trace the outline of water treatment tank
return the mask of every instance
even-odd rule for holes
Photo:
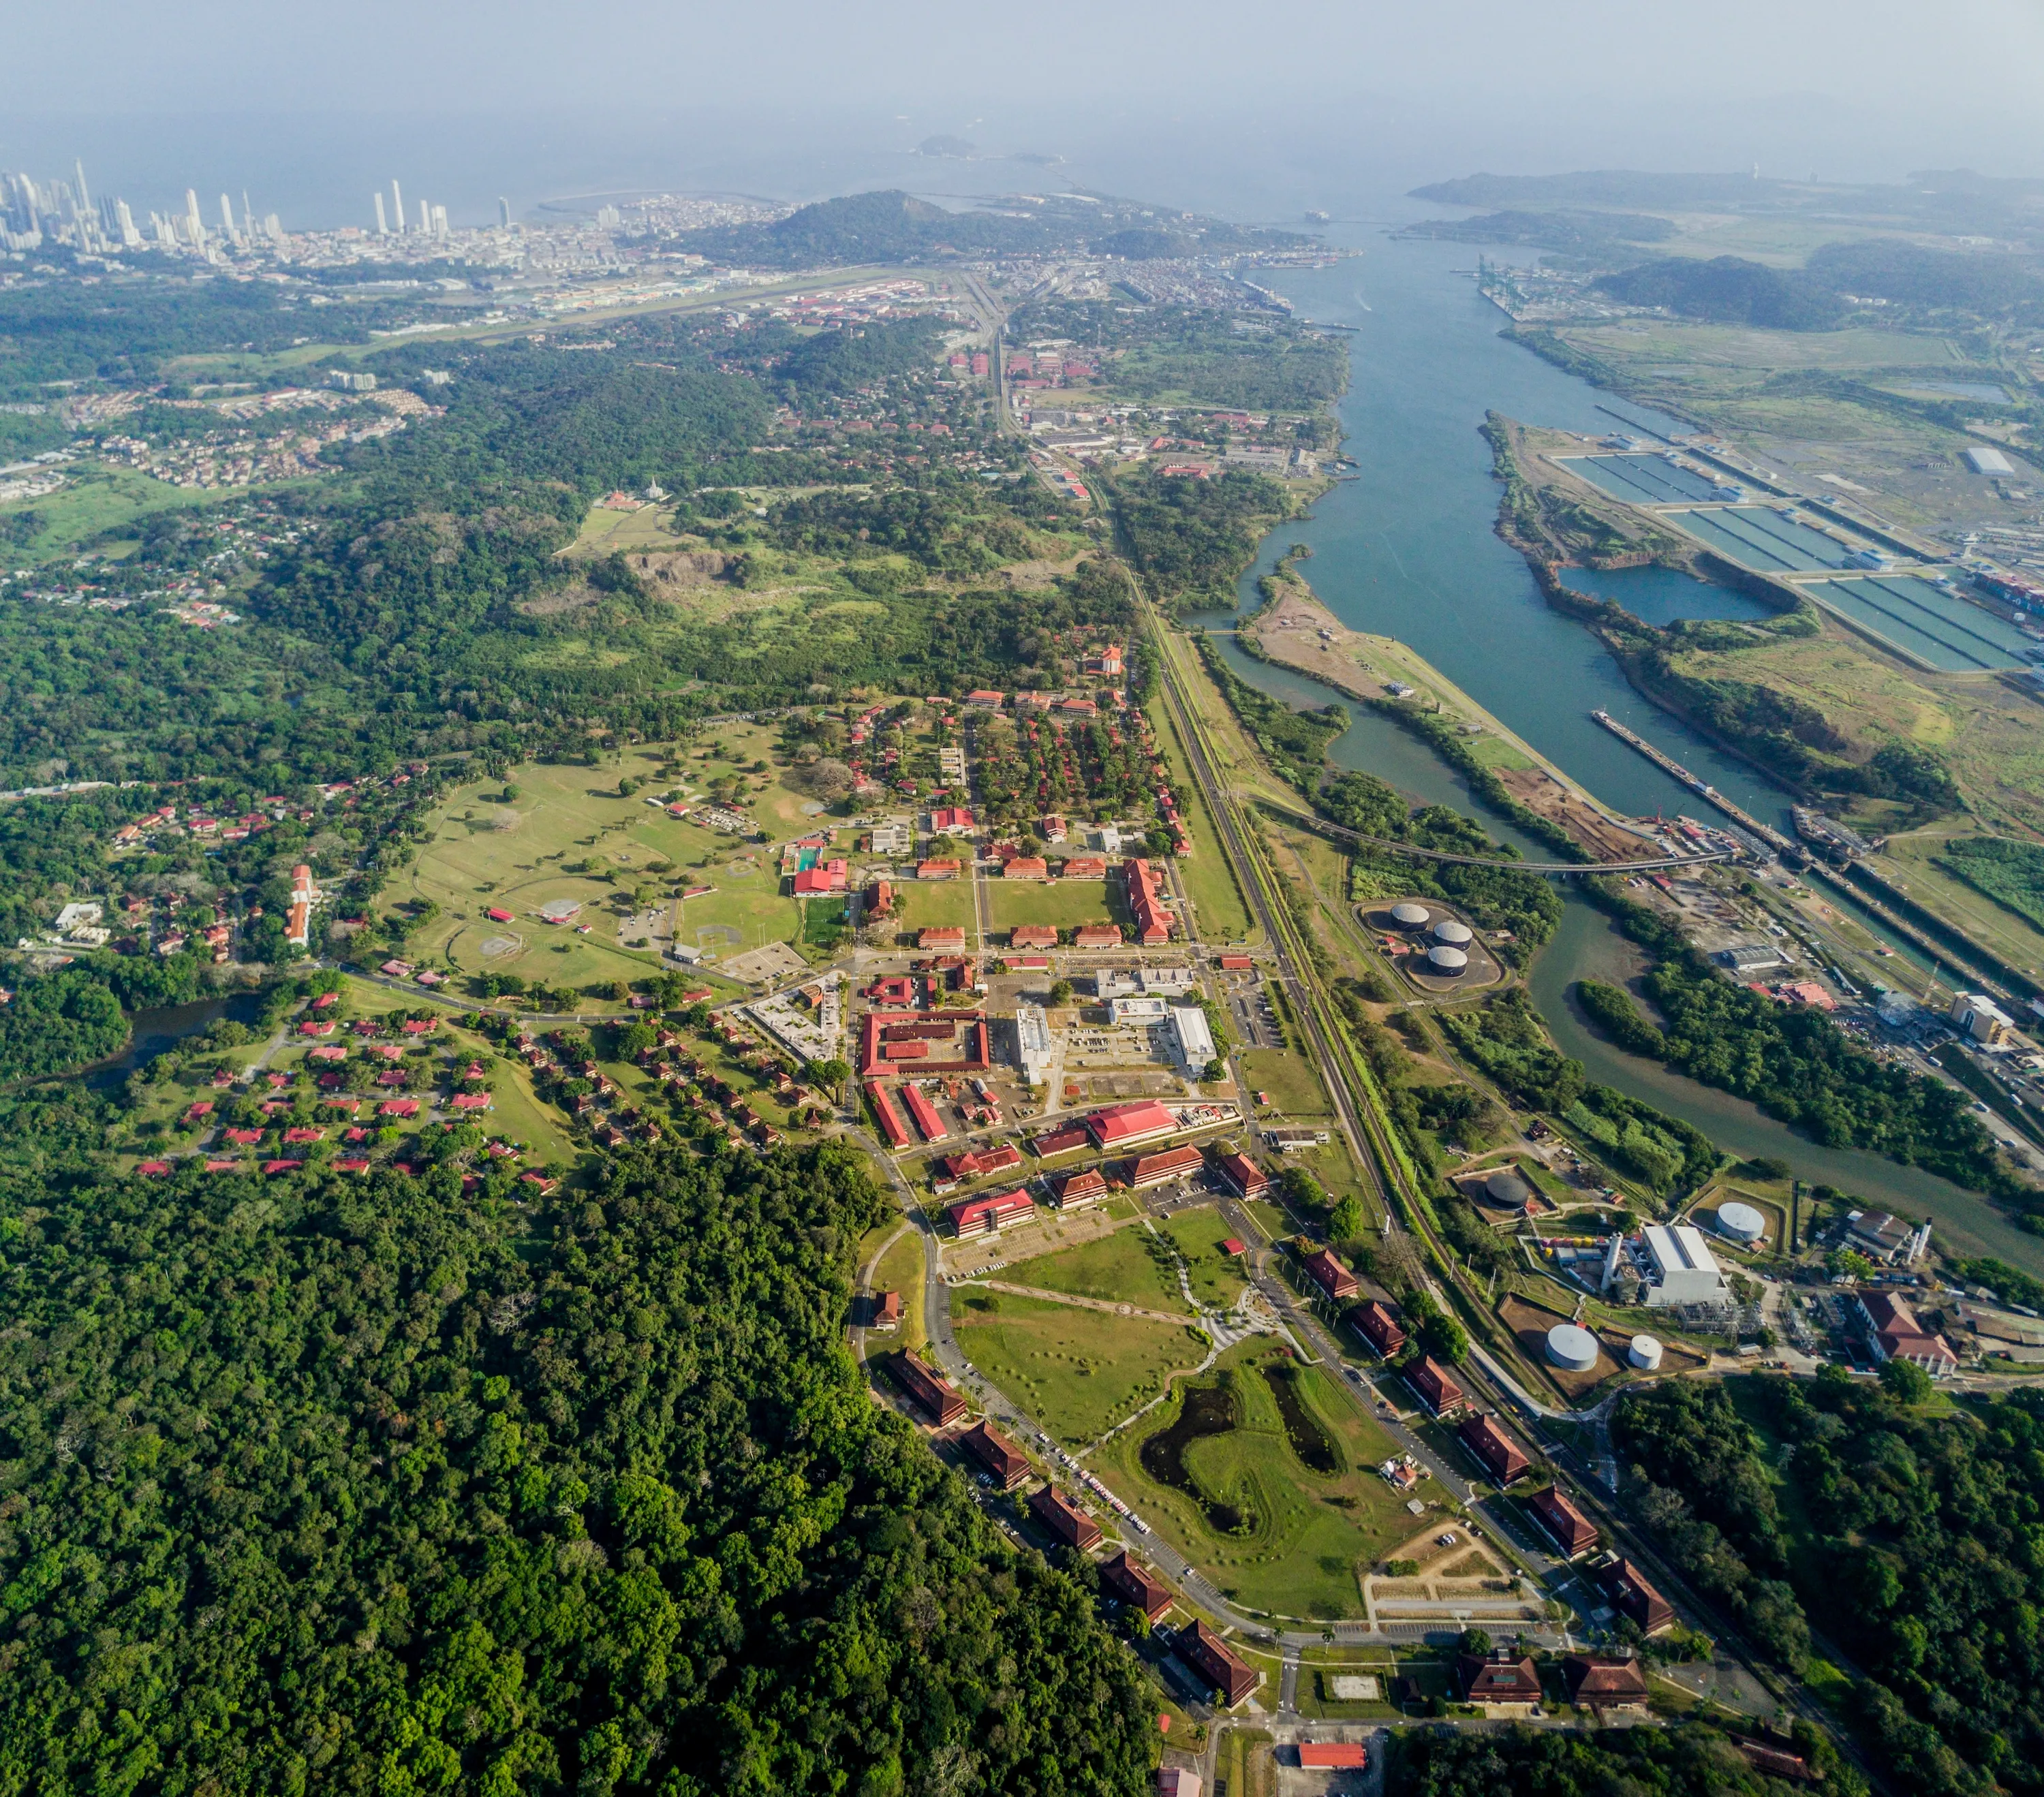
[[[1465,971],[1468,964],[1468,957],[1462,950],[1442,945],[1436,945],[1429,950],[1427,957],[1427,972],[1435,975],[1450,977],[1458,976]]]
[[[1466,947],[1473,940],[1473,933],[1468,927],[1452,919],[1444,919],[1433,926],[1431,934],[1436,943],[1458,948]]]
[[[1408,901],[1393,905],[1390,914],[1395,923],[1403,930],[1416,930],[1423,928],[1427,923],[1431,914],[1427,907]]]
[[[1721,1204],[1717,1212],[1716,1227],[1719,1233],[1737,1243],[1752,1244],[1762,1240],[1766,1231],[1763,1214],[1754,1207],[1740,1202],[1730,1202]]]
[[[1597,1363],[1600,1350],[1596,1337],[1589,1330],[1573,1323],[1563,1323],[1550,1329],[1546,1339],[1546,1352],[1549,1362],[1558,1368],[1579,1373],[1591,1371]]]
[[[1662,1345],[1655,1337],[1644,1334],[1634,1336],[1629,1345],[1628,1358],[1632,1366],[1641,1370],[1651,1370],[1659,1368],[1662,1356]]]

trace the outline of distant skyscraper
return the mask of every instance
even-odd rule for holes
[[[403,235],[406,229],[405,213],[402,196],[402,190],[398,182],[394,177],[390,184],[394,205],[394,227],[397,234]]]
[[[115,202],[115,223],[123,246],[130,248],[140,247],[144,240],[141,234],[136,225],[129,205],[123,198]]]
[[[247,190],[244,190],[243,198],[242,228],[244,237],[253,240],[256,234],[256,227]]]
[[[83,168],[82,159],[75,159],[75,171],[76,175],[78,202],[82,211],[90,207],[91,203]]]
[[[285,233],[279,215],[274,212],[267,215],[263,221],[263,232],[272,242],[280,244],[284,240]]]
[[[229,198],[224,191],[220,196],[220,207],[224,232],[229,241],[240,244],[240,235],[236,225]]]
[[[188,240],[195,247],[203,247],[206,241],[206,234],[194,190],[188,188],[186,195],[186,228]]]
[[[500,195],[498,202],[499,225],[501,229],[509,230],[512,222],[511,209],[507,198]]]
[[[376,222],[376,231],[379,237],[390,235],[382,194],[378,190],[373,196]]]
[[[436,205],[432,209],[432,226],[435,236],[444,242],[449,236],[449,226],[446,209],[444,205]]]

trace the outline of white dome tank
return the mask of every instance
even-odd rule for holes
[[[1740,1202],[1728,1202],[1719,1206],[1716,1218],[1716,1229],[1721,1234],[1735,1242],[1750,1245],[1761,1241],[1765,1234],[1765,1223],[1762,1213],[1754,1207]]]
[[[1654,1337],[1643,1334],[1633,1337],[1629,1346],[1628,1358],[1633,1367],[1643,1370],[1652,1370],[1658,1368],[1662,1361],[1663,1350],[1662,1343]]]
[[[1550,1329],[1546,1339],[1546,1354],[1550,1363],[1558,1368],[1579,1373],[1588,1372],[1596,1365],[1600,1350],[1596,1338],[1589,1330],[1573,1323],[1563,1323]]]
[[[1391,917],[1400,927],[1408,930],[1416,930],[1424,927],[1428,921],[1431,914],[1426,907],[1408,901],[1393,905],[1391,911]]]
[[[1465,971],[1468,964],[1468,957],[1462,950],[1443,945],[1436,945],[1429,950],[1427,955],[1427,971],[1431,973],[1448,977],[1458,976]]]
[[[1468,927],[1452,919],[1445,919],[1434,925],[1431,934],[1436,943],[1454,947],[1466,947],[1473,939],[1473,933]]]

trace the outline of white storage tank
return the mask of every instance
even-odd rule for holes
[[[1434,925],[1431,933],[1435,943],[1458,948],[1466,947],[1473,940],[1473,933],[1468,927],[1450,918],[1443,920]]]
[[[1429,973],[1446,977],[1458,977],[1465,971],[1468,964],[1468,957],[1462,950],[1438,944],[1428,950],[1426,970]]]
[[[1716,1227],[1719,1233],[1736,1242],[1750,1245],[1761,1241],[1765,1234],[1765,1223],[1762,1213],[1753,1206],[1737,1201],[1722,1204],[1717,1211]]]
[[[1416,931],[1424,927],[1428,922],[1431,914],[1427,907],[1408,900],[1392,907],[1391,916],[1395,923],[1403,930]]]
[[[1642,1334],[1634,1337],[1629,1345],[1628,1358],[1632,1366],[1642,1371],[1658,1369],[1662,1357],[1662,1345],[1657,1338],[1649,1334]]]
[[[1596,1338],[1589,1330],[1573,1323],[1563,1323],[1550,1329],[1546,1339],[1546,1354],[1550,1363],[1559,1369],[1579,1373],[1589,1372],[1596,1366],[1600,1350]]]

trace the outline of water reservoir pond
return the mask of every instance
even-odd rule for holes
[[[1220,1387],[1193,1385],[1185,1388],[1180,1414],[1172,1424],[1143,1441],[1138,1456],[1143,1470],[1153,1480],[1189,1496],[1201,1507],[1211,1528],[1222,1534],[1250,1532],[1254,1521],[1239,1508],[1216,1499],[1204,1489],[1185,1464],[1185,1453],[1195,1441],[1228,1434],[1237,1427],[1237,1411],[1232,1393]]]
[[[2034,643],[2015,627],[1924,580],[1900,575],[1807,582],[1811,597],[1844,614],[1881,637],[1946,670],[1968,672],[2019,666]]]
[[[1854,551],[1839,541],[1806,525],[1788,521],[1777,510],[1765,507],[1729,507],[1708,510],[1669,512],[1661,514],[1669,522],[1742,566],[1762,573],[1805,572],[1845,567]]]
[[[1681,501],[1711,500],[1718,496],[1718,482],[1694,471],[1676,466],[1657,454],[1633,453],[1606,456],[1560,458],[1573,474],[1616,497],[1633,503],[1664,504]]]
[[[1746,594],[1697,578],[1680,570],[1651,566],[1603,570],[1568,567],[1559,571],[1560,582],[1572,592],[1619,605],[1645,623],[1660,628],[1681,620],[1762,620],[1776,615],[1769,607]]]

